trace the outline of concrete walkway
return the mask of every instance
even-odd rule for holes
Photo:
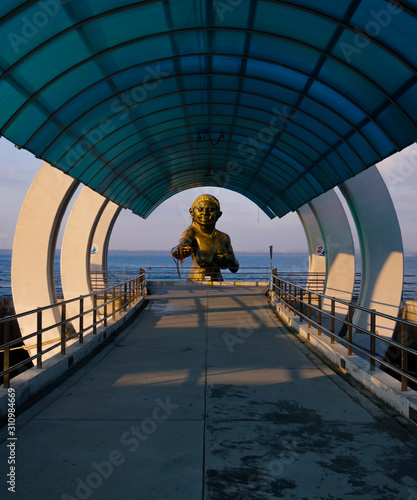
[[[417,441],[414,426],[382,410],[332,371],[282,327],[268,305],[262,288],[194,286],[156,288],[147,307],[118,337],[87,364],[19,417],[17,430],[16,473],[16,493],[7,492],[8,448],[3,440],[0,451],[1,477],[0,498],[43,500],[95,499],[100,500],[256,500],[277,498],[292,499],[417,499]]]

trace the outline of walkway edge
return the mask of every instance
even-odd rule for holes
[[[308,328],[306,323],[300,322],[300,319],[289,310],[284,308],[274,293],[270,292],[270,299],[269,303],[271,307],[277,314],[283,324],[297,333],[308,342],[329,360],[331,364],[344,373],[350,376],[372,393],[411,422],[417,424],[417,391],[409,389],[406,393],[401,391],[401,386],[400,382],[381,370],[377,369],[371,373],[369,369],[369,362],[356,355],[347,356],[347,348],[338,343],[330,344],[330,339],[325,335],[318,336],[315,328]]]
[[[141,297],[138,302],[119,319],[106,327],[99,327],[96,334],[90,333],[85,336],[83,344],[75,343],[67,347],[65,355],[58,354],[46,360],[43,364],[43,369],[38,369],[33,367],[26,371],[11,379],[10,387],[15,391],[15,404],[17,408],[28,401],[46,387],[54,383],[57,379],[82,361],[111,336],[121,329],[126,322],[138,311],[144,306],[146,300],[145,297]],[[3,419],[7,416],[8,404],[8,390],[0,387],[0,426]]]

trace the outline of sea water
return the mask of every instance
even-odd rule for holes
[[[111,251],[108,256],[108,271],[123,271],[131,273],[138,273],[141,267],[148,271],[151,275],[159,268],[164,268],[163,276],[167,278],[177,275],[176,265],[169,252],[119,252]],[[272,267],[277,268],[280,273],[303,273],[308,271],[308,254],[281,254],[277,253],[273,255]],[[234,276],[238,279],[239,274],[244,274],[249,268],[262,268],[266,270],[271,267],[270,253],[245,253],[239,254],[237,251],[236,256],[240,264],[240,272]],[[0,250],[0,296],[11,296],[10,276],[11,264],[11,251]],[[404,273],[407,277],[406,281],[415,284],[417,280],[417,256],[407,255],[404,259]],[[181,275],[186,276],[191,259],[186,259],[183,270],[179,265]],[[55,258],[55,272],[59,272],[60,253],[57,252]],[[360,272],[360,258],[357,258],[357,272]],[[227,280],[229,271],[222,271],[223,275]]]
[[[174,276],[178,276],[177,271],[176,264],[169,251],[165,252],[123,252],[119,253],[111,251],[108,256],[108,271],[121,271],[131,273],[139,273],[141,267],[148,271],[150,275],[155,275],[158,271],[158,279],[169,279]],[[304,272],[308,271],[308,255],[302,254],[278,254],[273,256],[272,267],[277,267],[283,272]],[[248,273],[250,268],[263,268],[267,277],[266,270],[271,268],[271,261],[269,253],[244,253],[236,255],[240,265],[240,275]],[[11,266],[11,251],[0,251],[0,296],[11,296],[10,274]],[[179,270],[182,277],[186,277],[191,263],[191,259],[186,259],[184,263],[184,267],[179,266]],[[55,272],[59,273],[60,252],[57,252],[55,258]],[[231,273],[227,270],[222,272],[225,278]],[[236,274],[236,280],[239,274]],[[157,270],[162,267],[161,271]]]

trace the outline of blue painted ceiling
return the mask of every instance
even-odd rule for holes
[[[354,0],[311,1],[251,0],[57,0],[27,1],[1,0],[0,11],[0,133],[20,147],[26,149],[115,202],[145,218],[171,195],[192,187],[215,185],[237,191],[254,202],[271,217],[282,216],[417,140],[417,10],[416,1]]]

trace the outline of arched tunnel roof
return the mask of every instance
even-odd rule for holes
[[[417,8],[415,2],[375,0],[288,1],[274,0],[42,0],[3,0],[0,5],[0,133],[17,145],[28,150],[108,198],[146,218],[162,201],[182,190],[205,185],[223,186],[247,196],[271,217],[284,215],[417,140]]]

